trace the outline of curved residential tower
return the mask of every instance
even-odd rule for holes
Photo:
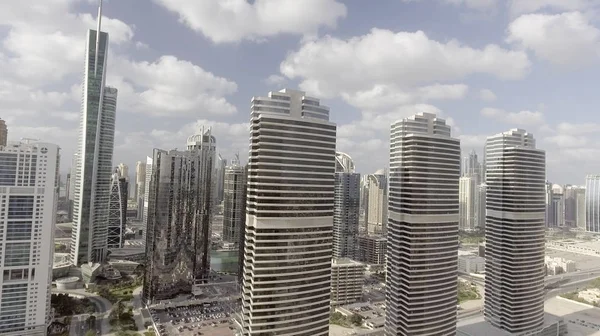
[[[253,97],[251,111],[251,140],[249,160],[243,279],[242,327],[244,335],[260,336],[281,335],[310,336],[325,336],[329,334],[330,288],[333,226],[336,125],[329,121],[329,108],[320,105],[319,100],[306,96],[304,92],[286,89],[277,92],[270,92],[267,97]]]
[[[391,128],[388,226],[387,231],[387,268],[385,332],[387,336],[445,336],[456,335],[457,276],[460,160],[460,143],[458,139],[451,137],[451,127],[433,114],[421,113],[394,123]]]
[[[536,148],[532,134],[520,129],[513,129],[487,138],[485,147],[486,165],[486,224],[485,228],[486,248],[485,317],[494,326],[514,334],[539,331],[544,323],[545,229],[545,152]]]

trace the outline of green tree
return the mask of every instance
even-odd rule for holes
[[[96,334],[95,330],[88,330],[85,334],[85,336],[96,336]]]
[[[357,326],[360,326],[362,324],[363,318],[363,317],[357,314],[353,314],[350,318],[350,322]]]

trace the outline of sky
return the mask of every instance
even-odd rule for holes
[[[600,0],[380,0],[104,0],[102,27],[110,36],[107,84],[119,89],[113,165],[124,162],[134,171],[135,161],[142,161],[156,149],[185,148],[186,138],[205,126],[212,127],[219,153],[229,160],[238,152],[243,162],[248,156],[250,98],[284,88],[301,89],[331,108],[331,120],[338,124],[337,150],[346,152],[354,159],[358,173],[369,174],[388,165],[390,123],[420,112],[434,112],[452,126],[453,136],[460,138],[464,156],[473,149],[481,155],[486,137],[513,128],[523,128],[535,136],[538,147],[547,151],[547,179],[558,184],[584,184],[585,174],[600,174],[600,125],[598,83],[600,76]],[[96,26],[98,0],[4,0],[0,2],[0,117],[8,123],[10,141],[28,137],[58,144],[62,149],[61,172],[68,172],[78,139],[86,30]]]

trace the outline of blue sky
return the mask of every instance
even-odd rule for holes
[[[111,39],[107,84],[119,88],[114,164],[124,162],[131,166],[151,153],[152,148],[183,148],[186,138],[202,125],[212,126],[222,156],[230,158],[238,151],[243,159],[247,158],[249,106],[250,98],[285,87],[303,89],[331,108],[331,119],[338,124],[338,149],[352,155],[360,173],[370,173],[387,165],[389,123],[418,112],[435,112],[452,124],[454,136],[460,137],[464,153],[473,149],[481,153],[485,137],[517,126],[535,134],[539,147],[547,151],[548,179],[556,183],[583,184],[585,174],[600,173],[600,147],[597,85],[600,44],[598,0],[345,0],[151,0],[105,0],[103,24]],[[0,117],[8,121],[10,139],[35,138],[59,144],[63,150],[61,170],[67,172],[77,141],[81,99],[80,89],[86,29],[95,27],[97,0],[9,0],[0,2]]]

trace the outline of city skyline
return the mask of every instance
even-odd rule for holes
[[[124,2],[108,1],[105,5],[104,29],[111,34],[111,55],[107,83],[120,89],[119,114],[115,139],[115,162],[123,162],[132,167],[154,148],[177,148],[177,139],[194,131],[197,123],[213,126],[214,135],[225,140],[218,151],[227,159],[240,152],[242,162],[246,162],[246,115],[248,99],[258,90],[284,86],[303,89],[332,107],[332,120],[341,126],[337,150],[348,153],[356,162],[357,171],[365,176],[385,167],[388,142],[384,131],[391,122],[418,112],[438,112],[453,125],[453,131],[461,140],[464,157],[473,147],[481,155],[485,136],[513,127],[525,127],[539,139],[539,144],[548,152],[548,179],[556,183],[584,185],[585,175],[600,171],[598,140],[594,132],[599,128],[590,113],[594,108],[593,86],[584,85],[598,76],[597,70],[586,66],[590,48],[598,43],[596,23],[585,15],[595,8],[587,1],[579,1],[568,10],[550,1],[539,1],[537,6],[525,6],[523,0],[511,0],[508,7],[496,1],[485,1],[494,6],[468,7],[475,2],[421,1],[390,1],[366,11],[361,2],[344,4],[332,0],[322,1],[289,11],[313,18],[307,22],[278,20],[255,5],[237,5],[252,19],[239,21],[240,27],[223,24],[225,17],[212,13],[219,5],[208,8],[190,7],[190,11],[179,14],[179,8],[167,0],[145,3],[133,12]],[[85,29],[95,27],[95,4],[81,0],[65,0],[53,6],[32,6],[11,2],[0,24],[8,28],[2,44],[0,66],[9,90],[7,95],[0,98],[0,113],[9,126],[9,137],[14,140],[33,134],[41,140],[60,144],[66,158],[73,154],[77,130],[77,111],[81,96],[78,86]],[[553,22],[557,30],[556,36],[591,36],[587,41],[527,36],[524,25],[538,23]],[[461,62],[449,64],[433,52],[427,57],[384,57],[387,53],[404,55],[403,49],[418,53],[434,49]],[[35,38],[44,39],[55,52],[28,49],[26,41]],[[362,57],[360,52],[370,43],[381,52],[371,59]],[[355,72],[337,77],[337,65],[329,63],[332,58],[343,67],[355,67]],[[172,35],[177,35],[192,43],[173,43]],[[24,104],[14,104],[35,93],[35,98]],[[414,73],[398,75],[399,69],[414,69]],[[376,69],[385,69],[395,76],[391,79]],[[316,61],[311,54],[332,55]],[[487,63],[475,62],[480,56],[489,56]],[[403,43],[387,43],[394,36]],[[57,65],[56,71],[49,71],[48,63]],[[195,20],[204,12],[208,13],[206,18]],[[228,29],[214,30],[213,26],[224,26]],[[330,47],[335,43],[341,47],[336,51]],[[421,66],[420,59],[426,60],[428,66]],[[172,99],[180,104],[165,104]],[[63,164],[63,174],[70,168]],[[419,19],[426,14],[431,20]],[[293,2],[281,6],[295,6]]]

